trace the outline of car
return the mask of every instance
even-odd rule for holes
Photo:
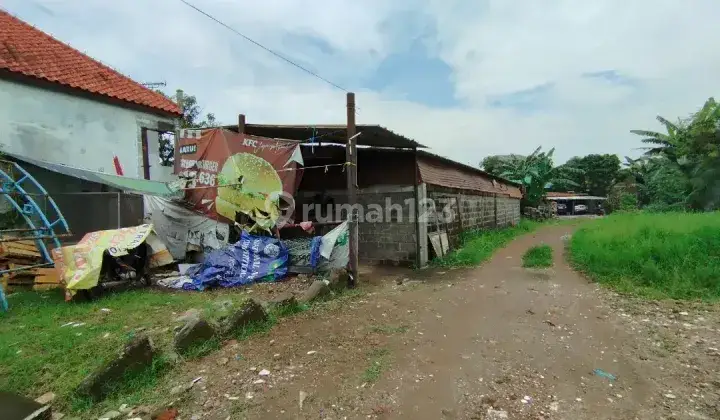
[[[574,206],[574,211],[575,213],[579,213],[586,212],[587,210],[587,206],[583,204],[579,204]]]
[[[567,205],[563,203],[558,203],[557,206],[557,213],[560,214],[566,214],[567,212]]]

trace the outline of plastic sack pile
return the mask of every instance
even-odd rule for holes
[[[186,274],[192,281],[182,283],[182,288],[189,290],[202,290],[213,287],[235,287],[261,281],[273,281],[287,276],[288,252],[287,247],[279,240],[272,237],[251,235],[247,232],[243,231],[238,242],[230,246],[214,251],[207,255],[204,262],[190,268]]]
[[[169,288],[201,291],[209,288],[222,287],[236,287],[258,282],[275,281],[283,278],[287,275],[291,260],[297,263],[302,260],[302,265],[310,267],[315,271],[325,272],[333,269],[346,267],[349,260],[349,248],[348,223],[344,222],[325,235],[315,237],[305,241],[307,245],[288,241],[292,248],[290,250],[284,241],[271,237],[253,235],[245,231],[242,232],[240,240],[234,244],[207,254],[204,263],[191,266],[183,275],[159,279],[156,284]],[[293,256],[291,252],[299,253]]]

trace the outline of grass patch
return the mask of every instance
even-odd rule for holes
[[[464,232],[461,239],[462,245],[459,249],[454,251],[442,258],[434,260],[433,264],[439,266],[452,267],[475,266],[484,262],[490,258],[497,249],[501,248],[518,236],[530,232],[543,225],[542,223],[522,219],[520,223],[516,226],[508,228],[492,230],[476,230]]]
[[[587,223],[574,234],[570,242],[570,258],[573,265],[594,280],[607,285],[619,291],[649,298],[696,299],[717,300],[720,296],[720,281],[717,276],[720,271],[720,213],[667,213],[655,214],[638,212],[613,215]]]
[[[165,356],[172,345],[174,327],[182,325],[175,318],[192,308],[199,309],[207,320],[214,322],[230,314],[252,295],[244,288],[197,292],[160,291],[145,289],[107,295],[91,302],[66,303],[61,292],[22,292],[9,295],[10,312],[0,314],[0,391],[7,391],[34,398],[46,392],[53,392],[58,396],[53,405],[54,411],[81,413],[83,418],[96,417],[103,412],[116,409],[123,403],[131,405],[153,405],[166,403],[174,364],[203,357],[222,346],[222,338],[213,339],[188,351],[177,361]],[[115,355],[130,338],[141,332],[150,335],[161,354],[148,369],[126,378],[103,401],[96,403],[76,397],[74,390],[84,377]],[[364,295],[364,290],[354,289],[337,294],[336,299],[331,301],[281,306],[270,309],[268,321],[251,324],[235,334],[233,338],[244,340],[254,335],[267,333],[278,319],[311,309],[318,312],[340,308],[349,301]]]
[[[387,369],[389,351],[385,348],[371,350],[368,355],[369,366],[364,370],[362,377],[363,382],[372,383],[379,379],[383,371]]]
[[[192,346],[183,353],[182,356],[187,359],[198,359],[203,357],[219,349],[222,345],[220,337],[214,337],[199,344]]]
[[[241,306],[248,297],[246,289],[233,289],[199,292],[176,292],[147,290],[111,294],[91,302],[66,303],[60,291],[42,293],[22,292],[9,295],[10,312],[0,314],[0,391],[12,392],[34,398],[46,392],[54,392],[58,397],[53,407],[60,411],[75,410],[87,410],[91,403],[74,397],[74,389],[85,376],[113,357],[132,336],[141,332],[149,334],[162,353],[171,347],[175,326],[182,325],[174,320],[190,308],[198,308],[208,320],[216,320]],[[117,408],[115,400],[130,404],[134,401],[148,401],[161,392],[147,392],[157,388],[159,378],[170,370],[173,365],[161,356],[151,368],[127,380],[104,401],[95,405],[92,409]],[[287,316],[306,309],[299,306],[291,308],[284,308],[271,312],[268,322],[249,326],[237,335],[240,340],[255,334],[269,330],[279,317]],[[223,342],[218,338],[192,349],[183,356],[187,359],[200,358],[219,348]],[[71,322],[78,326],[65,325]]]
[[[545,244],[531,247],[526,251],[522,257],[523,267],[530,268],[547,268],[553,266],[553,250],[551,246]]]

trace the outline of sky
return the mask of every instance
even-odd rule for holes
[[[591,153],[616,153],[619,157],[640,155],[641,139],[628,131],[632,129],[661,129],[654,116],[661,115],[672,120],[697,110],[707,98],[720,92],[720,31],[716,30],[720,7],[718,0],[584,0],[363,0],[187,0],[238,31],[338,85],[356,93],[358,124],[379,124],[415,140],[439,154],[476,166],[488,154],[530,154],[536,147],[555,148],[556,163]],[[236,123],[238,113],[245,113],[248,123],[291,124],[334,124],[346,122],[345,93],[268,53],[177,0],[0,0],[0,7],[139,82],[166,82],[169,94],[181,88],[222,123]]]

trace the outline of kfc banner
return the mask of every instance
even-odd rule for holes
[[[180,137],[177,142],[175,161],[177,175],[190,180],[185,196],[186,200],[193,204],[196,210],[205,214],[210,218],[233,222],[238,212],[246,214],[266,228],[273,225],[277,219],[278,199],[283,192],[293,195],[299,182],[300,175],[296,169],[303,163],[299,142],[258,137],[242,134],[219,128],[198,130],[192,129],[180,130]],[[258,219],[264,219],[262,224]]]

